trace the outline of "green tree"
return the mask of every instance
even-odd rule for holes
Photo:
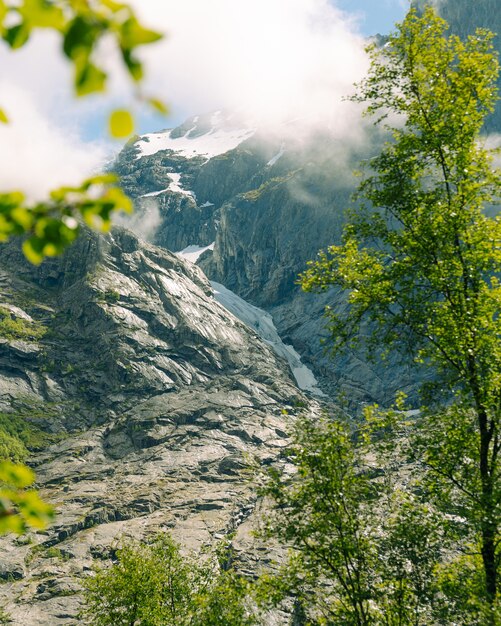
[[[432,605],[436,595],[433,572],[445,552],[444,529],[446,518],[419,500],[412,492],[412,486],[401,479],[405,463],[401,453],[396,451],[398,439],[388,436],[392,418],[395,424],[397,414],[394,410],[381,422],[373,420],[354,431],[338,419],[300,420],[296,427],[292,445],[287,453],[288,466],[285,471],[270,470],[265,477],[262,492],[274,505],[266,520],[264,535],[279,540],[293,550],[290,559],[277,575],[263,577],[258,585],[265,600],[278,603],[285,597],[292,596],[299,600],[307,616],[307,623],[352,626],[423,626],[432,623]]]
[[[348,291],[347,313],[327,312],[334,345],[338,349],[351,340],[364,319],[373,322],[373,344],[399,349],[436,371],[438,403],[442,405],[442,419],[428,421],[440,435],[424,445],[425,460],[437,479],[443,479],[469,499],[465,512],[481,553],[486,601],[490,609],[484,623],[494,624],[499,590],[499,565],[500,487],[499,472],[501,389],[501,285],[501,221],[486,211],[499,202],[501,188],[499,171],[493,168],[492,157],[479,136],[485,116],[493,110],[497,99],[498,62],[492,48],[492,34],[482,29],[463,42],[455,36],[446,37],[447,24],[429,7],[421,17],[412,9],[383,49],[370,46],[371,65],[368,77],[359,85],[356,100],[368,103],[367,114],[378,116],[375,124],[383,124],[393,136],[378,156],[369,161],[369,173],[359,187],[360,208],[349,217],[343,244],[324,251],[301,278],[304,290],[322,290],[334,285]]]
[[[117,551],[117,562],[110,567],[99,569],[85,581],[85,606],[83,614],[93,626],[249,626],[258,624],[257,617],[249,607],[246,600],[249,590],[249,584],[232,571],[221,571],[217,554],[208,554],[198,559],[182,556],[179,547],[168,534],[158,534],[151,543],[125,542]]]

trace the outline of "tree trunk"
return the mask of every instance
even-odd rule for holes
[[[496,531],[497,527],[495,506],[493,492],[492,476],[490,470],[490,445],[492,440],[487,413],[483,408],[478,413],[480,436],[480,470],[482,493],[481,551],[485,578],[485,587],[488,603],[492,608],[496,599],[497,591],[496,542]],[[493,610],[489,625],[495,626],[495,616]]]

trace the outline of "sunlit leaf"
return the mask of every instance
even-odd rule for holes
[[[122,44],[124,48],[131,49],[137,46],[154,43],[162,39],[162,34],[152,30],[144,28],[137,20],[135,17],[132,17],[126,20],[122,26],[121,32]]]
[[[26,531],[26,526],[22,519],[19,515],[13,514],[5,514],[0,516],[0,534],[12,533],[21,534]],[[0,511],[1,513],[1,506]]]
[[[134,131],[134,121],[130,112],[126,110],[114,110],[110,116],[109,121],[109,130],[111,135],[116,138],[122,138],[130,136]]]
[[[11,210],[11,216],[14,221],[22,226],[24,230],[28,230],[32,226],[33,222],[33,217],[29,210],[23,207],[19,206]]]
[[[158,112],[163,115],[168,115],[169,113],[169,109],[167,105],[161,100],[156,98],[149,98],[147,102],[152,108]]]
[[[84,184],[87,189],[92,185],[101,185],[117,183],[119,179],[117,175],[112,173],[107,173],[105,174],[101,174],[90,178],[86,180]]]
[[[54,517],[54,513],[53,508],[42,500],[41,499],[36,491],[29,491],[23,493],[19,499],[18,506],[21,514],[28,524],[33,527],[41,529],[45,527]]]
[[[32,27],[48,28],[60,31],[64,28],[65,20],[63,12],[61,8],[44,0],[25,0],[19,10],[25,21],[29,23]]]
[[[106,200],[110,201],[113,208],[113,210],[120,210],[130,214],[133,210],[133,204],[129,197],[118,187],[109,188],[104,196]]]
[[[3,35],[4,40],[7,42],[12,49],[16,49],[20,48],[28,41],[30,34],[30,29],[28,25],[24,22],[23,22],[12,27],[6,29]]]
[[[34,482],[35,476],[34,472],[29,468],[23,465],[13,463],[9,461],[0,462],[0,482],[17,488],[23,488],[29,486]]]
[[[128,8],[126,4],[122,3],[116,2],[113,0],[101,0],[101,3],[108,8],[113,12],[117,12]]]
[[[39,265],[43,260],[43,255],[42,251],[39,251],[34,248],[33,240],[25,240],[22,245],[23,252],[26,257],[31,263],[35,265]]]
[[[76,70],[75,85],[76,92],[79,97],[104,91],[106,87],[106,81],[107,75],[99,68],[90,62],[86,61],[82,66],[77,66]]]

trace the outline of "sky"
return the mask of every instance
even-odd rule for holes
[[[47,32],[34,36],[27,46],[13,53],[0,43],[0,107],[7,111],[11,124],[0,127],[0,189],[23,189],[30,197],[39,198],[55,186],[75,183],[91,172],[98,171],[120,146],[111,142],[106,132],[107,114],[117,106],[128,106],[136,113],[139,133],[150,132],[178,125],[188,116],[223,108],[242,111],[263,129],[297,117],[342,131],[356,124],[352,110],[341,100],[366,73],[367,61],[364,51],[367,36],[388,32],[405,14],[407,0],[130,0],[144,24],[167,34],[163,42],[143,48],[142,57],[146,70],[145,92],[163,99],[171,107],[171,116],[163,118],[149,114],[135,100],[114,50],[105,48],[100,53],[113,78],[106,95],[75,100],[72,95],[70,69],[59,51],[59,43],[55,34]]]

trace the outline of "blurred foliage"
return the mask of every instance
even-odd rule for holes
[[[133,82],[138,83],[143,79],[144,71],[141,61],[137,57],[137,47],[158,42],[163,37],[160,33],[146,28],[140,23],[131,7],[125,3],[112,0],[0,0],[0,36],[13,51],[27,44],[35,29],[48,29],[60,35],[63,53],[73,67],[73,83],[76,96],[84,96],[92,93],[103,92],[106,88],[108,73],[98,58],[99,47],[103,40],[111,38],[119,52],[125,68]]]
[[[168,113],[167,107],[157,98],[143,96],[140,87],[144,74],[144,68],[137,55],[138,47],[158,42],[163,35],[145,27],[140,23],[131,7],[124,3],[111,0],[0,0],[0,37],[13,50],[23,47],[37,29],[47,29],[59,34],[63,54],[73,67],[73,83],[75,95],[79,97],[106,91],[108,75],[98,53],[104,42],[112,41],[119,52],[124,66],[136,90],[137,97],[146,102],[155,112]],[[30,262],[38,264],[46,257],[60,254],[77,236],[81,219],[91,227],[105,231],[109,229],[111,215],[117,211],[131,212],[133,206],[117,185],[118,180],[110,176],[97,176],[87,180],[77,187],[66,187],[53,191],[47,201],[31,204],[19,190],[0,193],[0,241],[5,241],[13,235],[27,236],[22,247]],[[134,131],[134,118],[128,110],[120,109],[112,112],[109,121],[109,133],[116,138],[129,137]],[[9,123],[9,112],[0,109],[0,123]]]
[[[116,211],[124,211],[128,213],[132,211],[132,202],[117,185],[117,179],[114,175],[106,174],[87,179],[79,187],[65,187],[52,191],[49,200],[38,203],[29,203],[21,192],[0,193],[0,241],[6,241],[13,235],[24,235],[23,250],[30,263],[39,264],[45,257],[59,255],[77,237],[82,221],[90,227],[106,231],[110,229],[112,213]]]
[[[9,461],[1,461],[0,466],[0,534],[9,532],[24,533],[28,528],[43,529],[54,517],[54,512],[51,506],[42,501],[36,491],[28,488],[34,483],[35,476],[32,470],[23,465],[15,464]]]
[[[46,28],[59,36],[63,54],[73,68],[73,84],[75,95],[80,97],[105,91],[109,74],[99,59],[99,50],[105,42],[112,41],[119,52],[124,66],[136,90],[137,96],[157,112],[167,113],[167,108],[158,98],[142,96],[140,86],[144,73],[143,66],[137,55],[138,47],[160,41],[162,34],[142,26],[129,4],[109,0],[0,0],[0,38],[14,51],[26,45],[35,31]],[[90,227],[105,231],[110,228],[112,214],[118,211],[132,212],[132,204],[120,188],[116,177],[109,175],[93,176],[74,187],[62,187],[51,192],[47,201],[29,202],[21,191],[5,190],[0,193],[0,242],[5,242],[13,236],[22,236],[24,254],[31,263],[38,264],[46,257],[59,255],[77,237],[82,222]],[[43,528],[53,517],[53,510],[39,498],[35,490],[26,490],[34,482],[34,473],[26,467],[5,461],[0,464],[0,532],[24,532],[27,527]],[[11,317],[7,309],[1,309],[0,314],[0,334],[7,339],[39,339],[43,329]],[[24,457],[26,449],[22,434],[16,431],[18,423],[14,420],[1,431],[0,447],[4,456],[19,460]],[[122,138],[134,133],[134,121],[130,112],[121,109],[111,113],[108,130],[113,137]],[[9,124],[9,112],[0,108],[0,123]]]

